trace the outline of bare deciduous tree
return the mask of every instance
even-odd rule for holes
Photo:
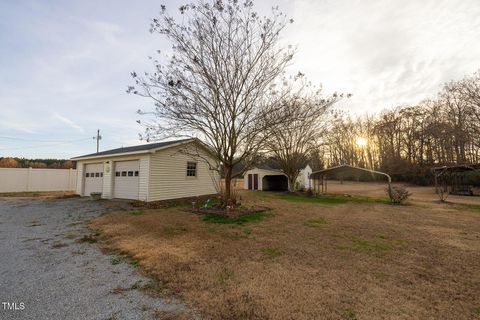
[[[158,18],[154,19],[151,25],[151,32],[158,33],[165,37],[172,45],[172,53],[165,64],[153,58],[155,70],[142,76],[132,73],[136,82],[135,86],[129,87],[128,91],[151,99],[155,102],[154,119],[146,122],[146,139],[157,139],[171,137],[197,137],[202,139],[210,148],[217,163],[210,163],[210,169],[222,171],[225,179],[224,201],[231,201],[231,190],[232,168],[238,162],[250,163],[264,143],[265,129],[284,120],[270,116],[282,106],[275,102],[281,98],[274,85],[282,77],[286,66],[292,58],[294,50],[289,47],[282,47],[278,44],[281,32],[289,21],[277,8],[273,8],[272,13],[269,17],[262,18],[254,11],[252,1],[239,2],[235,0],[224,1],[206,2],[202,1],[180,6],[181,19],[176,19],[168,14],[164,5]]]
[[[344,95],[335,94],[331,97],[327,99],[323,98],[320,90],[313,91],[309,92],[311,86],[303,84],[298,90],[289,90],[289,92],[281,102],[283,106],[280,111],[289,120],[270,126],[266,133],[268,136],[266,140],[266,149],[278,165],[283,173],[287,176],[289,191],[296,191],[296,182],[301,169],[304,168],[310,155],[317,149],[322,142],[322,137],[325,133],[327,126],[326,116],[328,108]]]

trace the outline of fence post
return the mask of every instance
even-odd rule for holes
[[[33,170],[32,167],[30,167],[28,168],[27,183],[27,192],[30,191],[31,187],[32,171]]]

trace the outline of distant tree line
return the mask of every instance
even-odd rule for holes
[[[331,118],[330,127],[326,132],[316,158],[323,159],[323,166],[327,167],[342,164],[347,164],[375,169],[389,173],[398,180],[408,181],[422,184],[430,182],[431,176],[430,170],[433,166],[480,163],[480,71],[461,80],[446,83],[436,99],[424,101],[418,104],[386,110],[378,114],[354,118],[345,114],[337,113]],[[365,139],[363,143],[358,143],[359,138]]]
[[[0,168],[30,168],[28,167],[36,168],[40,168],[63,169],[68,169],[73,168],[72,160],[54,159],[30,159],[22,158],[4,157],[0,157]]]

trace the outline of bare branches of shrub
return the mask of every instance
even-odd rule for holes
[[[405,187],[401,186],[393,186],[392,185],[390,193],[388,187],[385,189],[387,194],[388,196],[389,194],[390,199],[393,204],[403,204],[411,195],[411,194]]]

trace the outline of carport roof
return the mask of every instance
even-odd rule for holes
[[[128,147],[123,147],[104,151],[85,155],[72,158],[74,160],[101,157],[112,155],[129,153],[140,153],[156,149],[160,149],[171,146],[183,143],[189,141],[194,141],[195,139],[188,138],[190,139],[186,139],[171,141],[167,141],[163,142],[140,145]]]
[[[382,175],[388,177],[389,181],[391,179],[389,175],[383,172],[381,172],[373,170],[360,167],[357,167],[349,165],[338,165],[340,166],[336,166],[321,170],[312,172],[310,175],[311,178],[317,178],[323,176],[335,174],[340,173],[363,172],[367,172],[373,174],[377,174]]]

